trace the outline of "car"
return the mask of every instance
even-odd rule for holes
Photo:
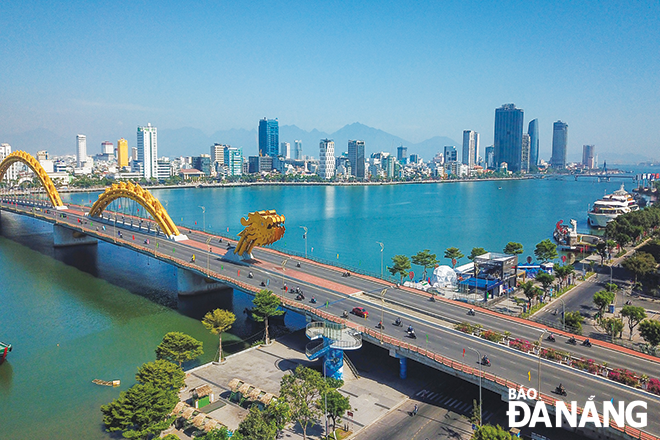
[[[351,312],[353,314],[357,316],[367,318],[369,313],[368,312],[365,308],[361,307],[354,307]]]

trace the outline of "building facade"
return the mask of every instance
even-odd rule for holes
[[[457,150],[455,146],[445,146],[444,149],[444,163],[450,162],[453,161],[457,161]]]
[[[400,145],[402,146],[397,147],[397,159],[400,163],[407,162],[407,147]]]
[[[126,167],[129,165],[128,148],[128,144],[126,139],[122,138],[117,141],[117,161],[120,168]]]
[[[138,162],[142,163],[142,174],[145,179],[158,178],[157,173],[158,168],[157,161],[157,128],[148,123],[148,126],[138,127],[137,130],[137,158]]]
[[[521,167],[521,163],[523,124],[524,112],[513,104],[506,104],[495,110],[494,143],[494,154],[495,166],[499,167],[502,162],[506,162],[508,166],[508,170],[514,172],[520,171]]]
[[[596,168],[595,157],[595,145],[583,145],[583,149],[582,164],[585,168],[592,169]]]
[[[529,162],[530,166],[530,170],[538,167],[539,157],[539,134],[538,119],[534,119],[529,122],[528,128],[528,132],[530,139],[530,158]]]
[[[475,131],[471,130],[464,130],[463,135],[463,144],[462,159],[462,163],[469,166],[471,168],[477,165],[478,158],[479,142],[479,133]]]
[[[286,142],[282,142],[281,144],[280,142],[280,151],[279,155],[283,157],[285,159],[290,159],[291,157],[291,147],[290,143]]]
[[[18,179],[18,173],[16,168],[18,164],[12,164],[7,171],[3,179],[5,181],[10,181]],[[10,144],[6,143],[2,143],[0,146],[0,162],[2,162],[7,156],[11,154],[12,148]]]
[[[521,161],[521,171],[527,173],[530,169],[530,137],[528,133],[524,133],[522,138]]]
[[[300,140],[295,140],[294,143],[294,159],[297,160],[302,160],[303,158],[303,150],[302,141]]]
[[[490,146],[485,148],[485,160],[486,168],[490,169],[494,169],[496,168],[495,164],[494,153],[494,146]]]
[[[224,163],[228,170],[228,176],[241,176],[243,173],[243,154],[241,148],[231,147],[227,147],[224,151]]]
[[[200,156],[192,158],[192,166],[193,168],[203,172],[207,176],[211,176],[211,164],[212,164],[210,155],[200,155]]]
[[[279,128],[277,119],[267,119],[265,118],[259,121],[259,154],[262,156],[276,157],[279,153]]]
[[[216,164],[223,165],[225,164],[225,150],[228,146],[220,143],[216,143],[210,147],[210,151],[211,163],[212,165]]]
[[[329,139],[324,139],[320,141],[319,148],[319,166],[318,173],[321,178],[326,179],[332,179],[335,174],[335,166],[334,145],[334,141]]]
[[[558,121],[553,124],[553,138],[552,147],[551,168],[562,169],[566,168],[567,144],[567,131],[568,125],[562,121]]]
[[[80,134],[76,135],[77,147],[77,168],[82,168],[83,165],[87,160],[86,137],[87,136]]]
[[[348,158],[350,165],[351,175],[357,179],[362,180],[366,177],[365,174],[365,142],[361,140],[348,140]]]

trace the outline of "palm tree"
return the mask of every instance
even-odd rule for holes
[[[218,335],[219,339],[219,343],[218,360],[224,360],[222,353],[222,333],[230,329],[236,318],[234,314],[226,310],[216,309],[215,310],[208,312],[204,317],[202,321],[204,327],[212,333]]]

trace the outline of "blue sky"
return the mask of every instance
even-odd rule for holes
[[[660,3],[656,1],[622,2],[564,2],[502,1],[497,2],[271,1],[263,2],[87,2],[25,2],[5,1],[0,3],[0,137],[42,127],[71,139],[72,152],[76,133],[86,133],[89,146],[123,137],[134,143],[136,127],[150,122],[160,129],[194,127],[209,133],[230,128],[254,129],[261,117],[278,118],[281,124],[332,132],[349,123],[360,122],[416,142],[439,134],[461,141],[463,129],[473,129],[482,133],[482,147],[492,144],[494,109],[510,101],[525,110],[525,124],[534,117],[540,120],[542,158],[550,158],[552,123],[560,119],[569,124],[569,150],[576,153],[586,143],[597,145],[598,152],[632,152],[660,159],[660,82]]]

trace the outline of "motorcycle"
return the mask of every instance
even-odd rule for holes
[[[483,359],[482,357],[481,364],[487,366],[491,367],[491,363],[489,359],[484,357]]]
[[[382,322],[379,322],[376,326],[377,329],[382,329],[383,327]]]
[[[249,279],[253,278],[253,276],[252,272],[249,272],[248,277],[249,278],[251,278]]]
[[[298,294],[295,299],[298,300],[304,300],[304,298],[305,298],[303,294]]]
[[[547,338],[548,341],[552,342],[556,342],[556,340],[554,336],[555,335],[550,334]]]
[[[470,309],[467,313],[467,315],[471,316],[475,316],[476,313],[475,312],[473,309]]]
[[[403,327],[403,324],[401,320],[399,319],[398,319],[392,324],[398,327]]]
[[[583,341],[582,345],[587,347],[591,347],[592,345],[592,343],[587,339],[584,341]]]
[[[347,319],[348,319],[349,315],[347,311],[344,311],[342,314],[342,318]]]
[[[265,282],[261,281],[260,284],[260,286],[265,287],[266,286]]]
[[[555,393],[563,396],[567,396],[567,394],[566,390],[562,387],[563,388],[557,387],[556,387],[554,391]]]
[[[575,338],[574,337],[570,337],[572,338],[569,338],[567,342],[570,344],[575,345],[577,344],[577,342]]]
[[[408,332],[408,336],[413,339],[416,339],[416,335],[414,331],[410,331],[412,332]]]
[[[316,304],[317,302],[317,300],[313,297],[310,301],[311,303]]]

